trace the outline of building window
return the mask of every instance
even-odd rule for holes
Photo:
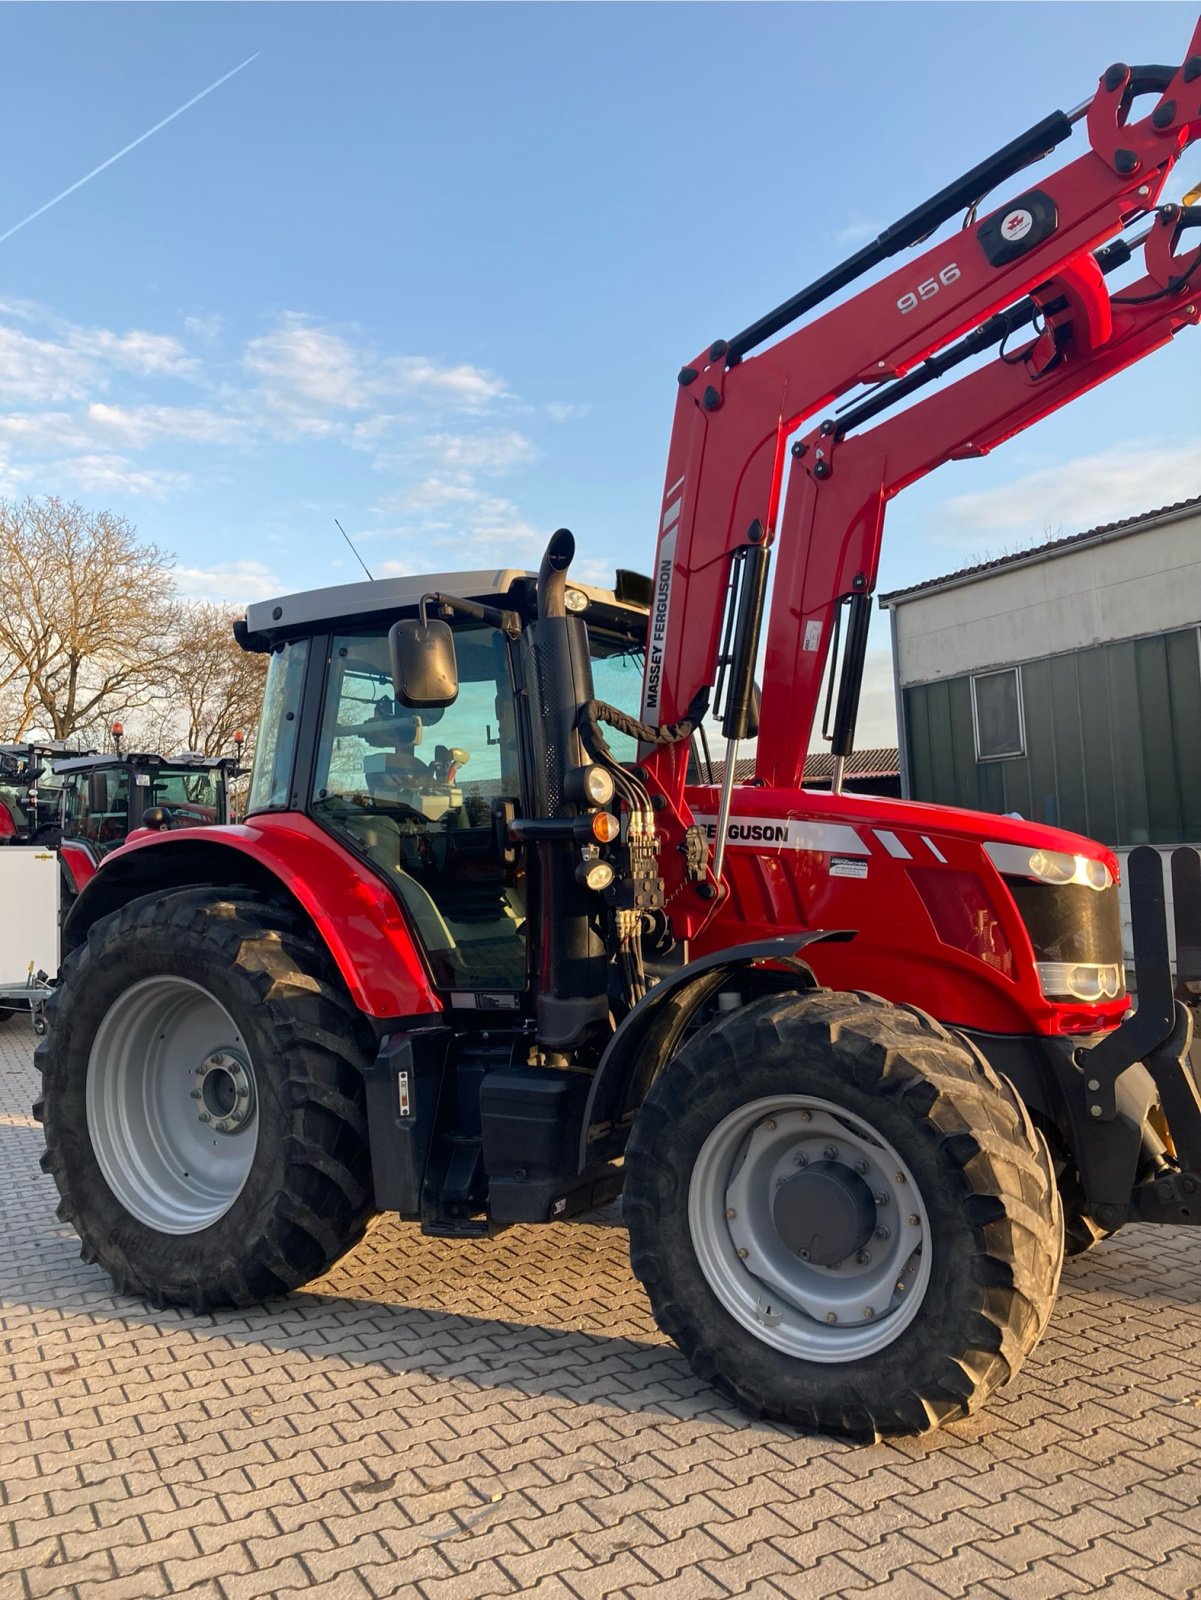
[[[1017,667],[975,676],[971,679],[973,714],[977,759],[981,761],[1025,756],[1025,749],[1020,674]]]

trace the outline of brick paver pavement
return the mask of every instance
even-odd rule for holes
[[[609,1214],[588,1225],[512,1229],[495,1241],[451,1244],[382,1218],[355,1253],[307,1292],[249,1311],[196,1317],[117,1298],[54,1214],[53,1185],[37,1171],[42,1136],[28,1113],[34,1090],[29,1023],[17,1017],[0,1026],[0,1598],[126,1600],[170,1594],[217,1600],[311,1592],[347,1600],[392,1596],[468,1600],[522,1593],[548,1600],[699,1600],[730,1595],[1015,1600],[1098,1594],[1178,1600],[1201,1591],[1201,1237],[1182,1229],[1130,1229],[1069,1269],[1050,1332],[1018,1380],[981,1416],[925,1440],[856,1447],[745,1420],[696,1380],[656,1329],[627,1265],[624,1234]]]

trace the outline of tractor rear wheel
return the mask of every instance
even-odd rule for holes
[[[971,1412],[1016,1371],[1041,1335],[1053,1308],[1063,1256],[1063,1223],[1049,1152],[1016,1095],[970,1044],[919,1013],[865,995],[819,991],[756,1000],[698,1033],[660,1073],[638,1115],[627,1150],[624,1206],[634,1270],[647,1289],[657,1323],[677,1343],[696,1372],[752,1414],[861,1439],[922,1432]]]
[[[86,944],[69,957],[47,1009],[49,1033],[36,1052],[44,1094],[33,1110],[46,1129],[43,1169],[53,1176],[61,1197],[58,1216],[76,1227],[85,1260],[100,1263],[118,1289],[159,1304],[183,1303],[199,1311],[285,1292],[320,1274],[360,1238],[373,1207],[358,1035],[361,1022],[323,952],[289,915],[253,899],[200,889],[138,899],[95,925]]]

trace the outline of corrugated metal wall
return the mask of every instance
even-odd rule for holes
[[[1115,846],[1177,843],[1201,839],[1201,652],[1197,628],[1113,643],[1021,663],[1026,756],[976,761],[969,675],[908,687],[904,694],[912,798],[999,812],[1015,811],[1030,819],[1068,828]]]

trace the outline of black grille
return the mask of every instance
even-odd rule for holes
[[[1078,884],[1056,885],[1007,876],[1006,882],[1031,939],[1037,961],[1105,965],[1123,963],[1123,952],[1119,892],[1116,885],[1100,891]]]

